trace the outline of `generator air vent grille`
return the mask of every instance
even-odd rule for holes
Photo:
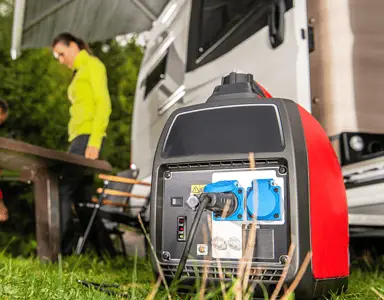
[[[250,270],[249,276],[249,280],[254,281],[265,281],[273,283],[278,282],[282,275],[283,269],[279,268],[280,269],[265,268],[261,269],[259,268],[255,268]],[[223,278],[228,279],[233,279],[237,276],[238,272],[238,267],[225,268],[221,268],[221,272],[218,267],[207,267],[207,275],[208,279],[220,279],[220,272]],[[198,277],[202,278],[204,274],[205,270],[205,266],[186,266],[183,271],[181,277]],[[171,265],[162,265],[163,272],[165,276],[175,276],[177,270],[177,266]]]
[[[173,170],[197,169],[203,169],[217,168],[238,167],[247,167],[251,166],[249,160],[230,160],[232,161],[228,161],[206,162],[201,163],[173,164],[169,164],[167,165],[168,169]],[[255,166],[272,165],[278,165],[280,161],[276,160],[255,160]]]

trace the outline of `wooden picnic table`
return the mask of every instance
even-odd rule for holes
[[[0,169],[5,169],[19,172],[20,176],[19,180],[23,182],[33,182],[34,188],[36,227],[37,253],[41,259],[53,261],[57,259],[60,252],[60,212],[58,182],[60,173],[65,165],[75,165],[85,167],[87,171],[92,173],[99,172],[108,172],[112,171],[112,167],[107,161],[99,160],[91,160],[79,155],[44,148],[19,141],[0,137]]]

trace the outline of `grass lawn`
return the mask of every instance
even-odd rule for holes
[[[12,258],[5,254],[0,254],[0,299],[7,299],[107,299],[122,298],[115,296],[110,296],[94,289],[85,287],[78,283],[77,280],[120,284],[121,290],[128,293],[126,299],[146,299],[151,292],[155,285],[155,280],[152,275],[149,263],[142,259],[128,258],[121,258],[103,261],[90,254],[82,257],[67,257],[61,263],[53,264],[42,264],[37,259],[29,258]],[[332,299],[381,299],[371,290],[373,286],[379,293],[384,293],[384,273],[377,271],[363,271],[358,268],[353,268],[348,293]],[[155,299],[166,299],[165,294],[159,295]],[[204,299],[210,299],[207,295]]]
[[[153,279],[149,264],[142,260],[135,260],[134,257],[125,259],[120,257],[116,259],[103,261],[93,255],[89,255],[80,257],[74,256],[65,258],[61,263],[52,264],[50,263],[40,263],[39,259],[25,258],[11,258],[5,254],[0,257],[0,299],[58,299],[62,300],[67,299],[112,299],[116,298],[100,292],[94,289],[85,287],[78,283],[77,280],[84,280],[96,282],[115,283],[120,284],[123,291],[130,291],[129,299],[145,299],[145,296],[150,293]]]

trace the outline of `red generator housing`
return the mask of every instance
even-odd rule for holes
[[[325,131],[318,121],[306,110],[297,104],[304,133],[308,160],[310,219],[310,235],[312,256],[311,267],[314,279],[319,280],[342,278],[347,278],[349,275],[349,239],[348,210],[346,192],[339,160]],[[264,94],[260,97],[273,98],[261,85],[256,83]],[[347,281],[343,284],[347,287]]]
[[[224,274],[229,275],[224,280],[230,281],[237,275],[239,263],[249,236],[248,221],[257,216],[258,226],[252,260],[252,267],[263,271],[259,274],[250,274],[249,285],[253,281],[262,282],[271,294],[281,278],[290,246],[295,246],[285,282],[288,286],[296,279],[308,253],[310,261],[295,291],[296,299],[313,299],[346,290],[348,285],[349,267],[349,233],[347,200],[341,168],[334,150],[324,130],[314,117],[294,101],[272,98],[265,89],[255,82],[250,74],[229,73],[205,103],[181,108],[171,114],[161,134],[154,159],[151,193],[150,235],[157,257],[152,257],[153,267],[156,274],[160,275],[159,264],[167,281],[172,282],[176,274],[181,274],[182,286],[190,286],[208,270],[207,279],[209,284],[218,284],[218,259]],[[219,182],[237,181],[245,188],[242,193],[237,192],[238,202],[233,214],[222,218],[208,210],[203,211],[197,228],[191,225],[196,221],[196,200],[200,194],[192,187],[209,185]],[[244,191],[252,191],[246,185],[257,180],[271,180],[272,190],[279,194],[267,199],[268,185],[257,185],[259,196],[258,214],[254,213]],[[250,168],[249,152],[254,154],[256,169]],[[183,258],[191,239],[192,246],[187,253],[193,260]],[[238,248],[231,248],[230,239],[239,241]],[[263,297],[262,289],[255,288],[255,297]],[[205,228],[212,228],[208,233]],[[182,231],[178,232],[181,223]]]

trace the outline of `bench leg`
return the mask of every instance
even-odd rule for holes
[[[37,173],[33,177],[35,204],[36,227],[37,255],[43,260],[56,261],[60,252],[60,208],[59,203],[58,180],[56,176],[47,169],[39,169]]]

